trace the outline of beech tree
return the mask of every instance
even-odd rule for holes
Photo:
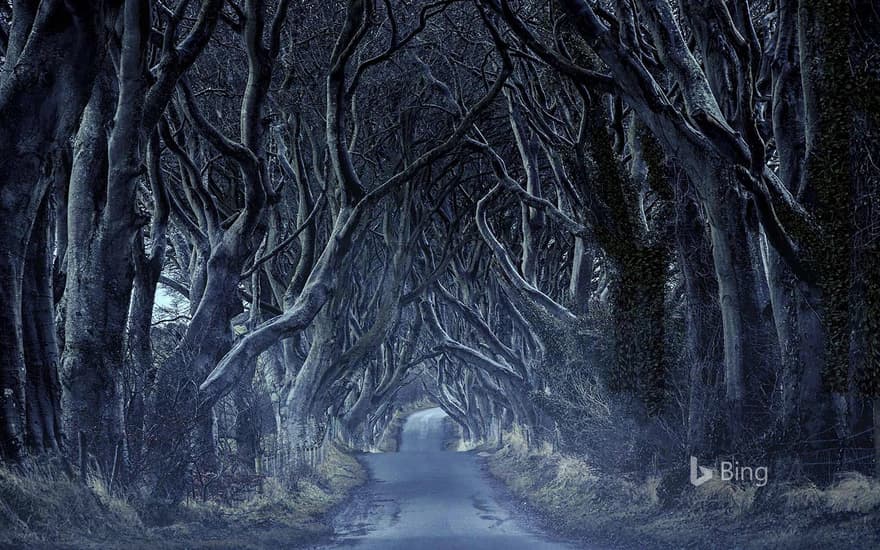
[[[586,455],[603,469],[641,473],[689,455],[762,457],[813,480],[828,474],[808,467],[821,452],[838,457],[834,470],[867,466],[867,448],[880,457],[878,245],[878,18],[871,2],[602,0],[348,0],[323,3],[255,0],[68,2],[0,1],[0,273],[0,451],[4,463],[55,456],[76,477],[103,476],[106,486],[175,504],[190,492],[214,497],[238,479],[272,475],[289,484],[319,461],[328,444],[363,450],[378,448],[392,419],[420,398],[447,411],[469,444],[503,445],[504,434],[519,430],[527,442]]]

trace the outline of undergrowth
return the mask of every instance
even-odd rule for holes
[[[623,549],[680,548],[872,548],[880,546],[880,481],[857,473],[845,473],[824,489],[808,483],[772,482],[763,487],[739,485],[714,479],[697,488],[688,484],[686,467],[672,476],[677,478],[673,484],[659,476],[631,475],[610,475],[600,471],[582,458],[555,453],[549,446],[529,450],[518,433],[505,433],[503,447],[487,457],[490,472],[504,482],[515,495],[529,503],[545,520],[551,530],[597,545]]]
[[[330,445],[323,463],[314,470],[301,472],[289,489],[271,477],[264,479],[258,491],[240,503],[229,505],[211,501],[187,500],[171,510],[162,510],[161,514],[171,516],[169,521],[156,521],[157,510],[150,504],[109,493],[100,481],[94,477],[85,483],[72,479],[55,466],[32,464],[14,469],[0,468],[0,547],[21,548],[212,548],[236,549],[288,547],[327,534],[329,529],[322,520],[325,513],[344,499],[350,490],[365,481],[365,472],[356,460],[339,448]]]

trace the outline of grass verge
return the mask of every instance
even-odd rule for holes
[[[486,457],[490,472],[542,516],[549,530],[602,547],[629,549],[675,548],[726,549],[880,548],[880,481],[854,473],[844,474],[828,488],[772,482],[761,488],[739,486],[715,479],[697,488],[688,486],[685,471],[676,491],[669,491],[667,482],[651,477],[637,479],[603,474],[581,459],[552,452],[550,447],[529,451],[515,434],[506,434],[504,447]]]
[[[330,446],[324,461],[316,470],[300,476],[291,489],[284,488],[275,479],[267,478],[258,493],[233,507],[213,502],[186,501],[169,513],[173,514],[173,522],[164,527],[152,527],[142,518],[149,518],[156,511],[109,494],[98,481],[92,480],[86,485],[70,479],[49,466],[31,466],[18,472],[0,468],[0,548],[150,548],[251,549],[290,547],[308,543],[328,533],[329,528],[324,521],[327,512],[346,498],[349,492],[366,479],[365,471],[355,459],[338,447]]]

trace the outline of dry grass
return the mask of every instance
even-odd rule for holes
[[[0,468],[0,544],[17,545],[39,544],[49,541],[73,543],[84,538],[95,540],[108,540],[118,536],[136,536],[144,530],[136,510],[126,501],[108,493],[102,483],[92,478],[87,485],[69,478],[54,465],[33,463],[16,469]]]
[[[811,484],[793,488],[784,494],[786,503],[791,510],[825,510],[836,513],[869,514],[875,512],[880,512],[880,481],[855,472],[843,473],[829,488],[821,489]]]
[[[290,491],[272,478],[265,480],[259,493],[234,508],[213,503],[190,502],[185,505],[186,513],[181,515],[191,520],[153,531],[164,539],[186,541],[185,547],[190,548],[196,541],[198,547],[221,548],[273,548],[290,545],[296,540],[307,540],[329,533],[323,516],[346,497],[350,490],[365,481],[366,474],[358,462],[337,446],[332,445],[327,448],[324,461],[316,470],[302,474]]]
[[[758,489],[754,486],[741,486],[716,479],[712,479],[688,493],[688,504],[695,509],[710,513],[720,511],[732,517],[739,517],[751,511],[754,504]]]
[[[328,451],[323,462],[319,468],[319,473],[327,483],[334,495],[341,495],[366,481],[366,473],[358,461],[352,455],[333,445]]]
[[[145,506],[139,514],[133,503],[109,493],[99,481],[91,480],[88,486],[71,480],[50,466],[34,466],[22,471],[0,470],[0,547],[143,548],[213,548],[218,549],[275,548],[314,538],[329,532],[322,516],[346,497],[351,489],[365,480],[365,473],[359,463],[341,449],[331,445],[327,451],[325,460],[317,470],[302,476],[290,491],[271,478],[265,480],[259,492],[236,506],[227,506],[216,502],[186,501],[175,509],[162,511],[173,514],[173,523],[163,527],[146,527],[140,518],[155,512]]]
[[[623,549],[638,548],[748,548],[752,549],[851,548],[880,548],[880,481],[855,473],[845,474],[825,490],[809,484],[789,485],[771,483],[761,488],[712,480],[697,488],[687,484],[685,466],[681,470],[680,491],[672,499],[659,497],[663,484],[660,477],[631,477],[606,474],[582,458],[558,454],[544,446],[536,450],[528,450],[520,433],[505,433],[505,447],[488,455],[489,470],[505,483],[517,497],[528,502],[544,519],[550,529],[585,541],[590,544]]]
[[[824,505],[824,498],[823,491],[814,484],[810,483],[797,486],[795,486],[783,492],[781,497],[787,509],[793,511],[805,511],[821,509]]]
[[[549,445],[543,445],[534,450],[527,450],[522,435],[514,432],[505,434],[505,445],[489,459],[490,470],[518,495],[547,515],[554,529],[571,534],[583,533],[585,528],[604,529],[604,524],[620,520],[621,513],[630,514],[636,511],[649,511],[657,506],[657,479],[641,481],[604,476],[592,465],[581,458],[556,454]]]

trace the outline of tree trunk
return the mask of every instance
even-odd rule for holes
[[[341,351],[337,331],[337,322],[333,317],[334,305],[331,300],[315,318],[313,325],[313,337],[308,356],[297,374],[292,387],[286,398],[287,409],[289,413],[288,422],[289,440],[294,447],[308,446],[315,443],[317,423],[315,415],[319,412],[316,400],[321,378],[334,364]]]
[[[259,413],[257,401],[251,379],[247,378],[241,382],[233,393],[233,400],[236,411],[236,418],[234,430],[234,436],[236,443],[236,455],[240,466],[248,473],[256,473],[256,460],[259,454]]]
[[[149,258],[143,251],[143,235],[139,232],[135,246],[135,275],[129,316],[126,346],[130,375],[132,379],[131,398],[125,411],[125,424],[129,454],[132,466],[139,469],[143,462],[146,397],[153,393],[156,375],[151,337],[152,321],[156,290],[164,258],[164,253]],[[153,235],[154,243],[157,236]]]
[[[766,274],[780,355],[780,375],[779,410],[780,434],[783,438],[790,437],[796,429],[797,409],[799,404],[797,387],[799,387],[798,379],[802,371],[799,334],[797,298],[797,282],[779,254],[764,241],[762,248]]]
[[[348,438],[348,443],[355,448],[365,448],[371,444],[369,430],[361,430],[361,434],[357,435],[359,428],[369,428],[368,415],[374,407],[373,399],[375,394],[375,387],[377,383],[374,370],[371,365],[367,365],[364,370],[357,398],[348,408],[342,419],[342,426]]]
[[[875,477],[880,478],[880,397],[875,397],[873,400],[873,428],[874,454]]]
[[[0,77],[0,168],[0,214],[3,220],[0,231],[0,322],[4,328],[0,340],[0,456],[13,460],[21,459],[25,435],[25,378],[21,318],[22,279],[28,239],[48,185],[48,179],[42,177],[42,171],[54,152],[68,139],[86,102],[97,59],[103,56],[99,26],[104,2],[83,3],[74,5],[56,0],[44,3],[28,17],[18,10],[10,37],[10,49]]]
[[[52,278],[53,274],[52,251],[51,195],[48,191],[35,221],[28,247],[22,293],[23,345],[26,370],[26,423],[27,445],[33,452],[58,451],[61,443],[60,402],[60,386],[58,378],[58,367],[59,357],[55,334]]]
[[[214,426],[213,404],[205,404],[198,392],[198,385],[216,363],[230,348],[232,343],[231,320],[242,309],[238,291],[241,262],[231,256],[222,244],[213,250],[209,261],[207,283],[203,294],[184,336],[171,356],[159,368],[156,386],[156,402],[148,422],[154,426],[164,426],[162,433],[152,440],[148,449],[148,461],[151,465],[150,482],[154,496],[164,500],[175,501],[185,494],[183,485],[186,471],[193,460],[201,472],[215,471],[217,466]]]
[[[134,232],[134,195],[127,202],[127,208],[118,208],[110,180],[108,149],[108,127],[113,117],[116,98],[111,74],[106,70],[95,83],[93,94],[82,120],[75,145],[68,200],[69,210],[68,230],[69,246],[67,257],[68,272],[65,293],[66,311],[64,353],[62,357],[62,405],[65,433],[75,441],[85,442],[105,477],[114,472],[123,474],[127,456],[125,437],[121,373],[125,357],[125,335],[134,275],[132,256]]]
[[[586,317],[589,313],[589,301],[591,296],[593,272],[595,253],[585,242],[582,237],[575,237],[575,245],[572,260],[569,292],[571,303],[570,309],[576,314]]]
[[[680,185],[676,185],[676,241],[678,260],[681,267],[685,293],[686,339],[687,358],[690,365],[687,427],[689,453],[696,456],[712,456],[718,448],[718,431],[715,425],[720,414],[719,402],[723,368],[722,343],[716,335],[721,334],[721,323],[716,279],[709,274],[713,273],[712,254],[698,207],[683,191]]]
[[[715,189],[721,195],[705,202],[718,290],[724,340],[724,377],[727,420],[727,445],[734,446],[743,440],[747,428],[757,429],[758,425],[752,424],[756,419],[750,417],[750,412],[759,409],[756,402],[760,394],[756,390],[767,381],[763,379],[761,339],[763,331],[753,266],[751,261],[745,224],[742,215],[742,201],[734,191],[732,176],[728,170],[714,165],[705,176],[713,180],[703,184],[705,188]]]
[[[5,220],[0,226],[0,326],[6,327],[0,333],[0,450],[4,459],[15,461],[22,459],[25,446],[25,384],[26,374],[23,349],[21,309],[22,301],[22,280],[24,269],[24,253],[27,245],[26,236],[31,228],[21,208],[7,209],[4,201],[0,215]]]
[[[804,102],[806,151],[805,156],[804,183],[821,231],[816,233],[810,245],[818,259],[814,268],[818,274],[822,300],[821,315],[826,334],[824,356],[824,381],[833,392],[846,392],[849,388],[850,323],[849,314],[851,255],[853,242],[852,211],[853,186],[850,153],[853,124],[853,84],[849,57],[851,14],[850,3],[831,0],[800,0],[798,5],[799,45]]]
[[[617,269],[617,285],[613,295],[613,311],[615,330],[616,369],[614,385],[635,391],[647,405],[649,410],[655,412],[659,410],[665,398],[665,360],[664,356],[665,340],[664,322],[667,255],[662,245],[628,249],[620,258]]]

